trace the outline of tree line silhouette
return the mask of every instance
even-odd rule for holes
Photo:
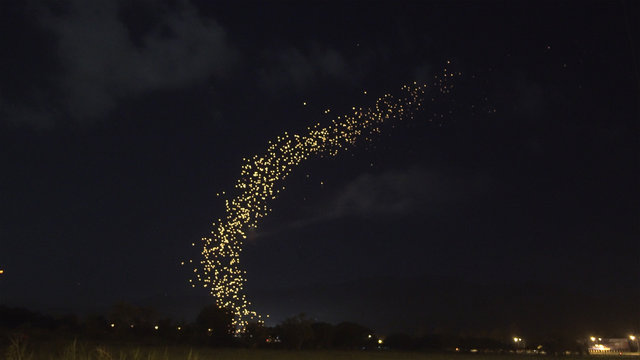
[[[122,344],[179,345],[262,348],[305,350],[326,349],[361,350],[387,349],[410,351],[471,351],[475,349],[494,352],[514,350],[514,345],[507,340],[458,334],[431,334],[416,336],[403,333],[395,333],[382,337],[363,325],[351,322],[332,324],[315,320],[301,314],[286,319],[276,326],[268,327],[260,323],[249,323],[243,333],[236,332],[232,325],[232,313],[215,305],[204,306],[193,322],[177,322],[161,315],[151,308],[118,302],[106,315],[92,315],[81,318],[75,315],[55,316],[46,315],[25,309],[0,306],[0,345],[7,345],[10,337],[18,335],[32,342],[76,339],[87,341],[101,341]],[[556,336],[544,339],[542,343],[547,353],[559,353],[569,350],[575,353],[585,352],[584,347],[574,340]]]

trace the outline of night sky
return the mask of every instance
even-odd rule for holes
[[[352,320],[382,331],[435,331],[439,329],[549,331],[568,328],[624,335],[640,326],[640,213],[638,5],[631,1],[528,2],[282,2],[223,5],[205,1],[49,1],[7,2],[0,3],[0,270],[0,303],[56,313],[103,312],[119,300],[153,307],[178,319],[192,319],[201,307],[213,301],[206,289],[189,287],[193,268],[179,263],[199,260],[201,238],[209,233],[212,221],[224,215],[224,202],[215,194],[232,191],[244,158],[265,152],[269,141],[286,132],[303,133],[312,123],[326,124],[355,106],[373,106],[376,98],[414,81],[430,83],[445,67],[461,74],[452,93],[427,104],[413,120],[389,124],[377,138],[335,156],[305,160],[285,181],[286,191],[270,205],[274,210],[247,239],[241,261],[247,275],[246,293],[260,313],[271,314],[270,326],[301,311],[326,322]]]

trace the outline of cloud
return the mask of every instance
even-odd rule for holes
[[[63,11],[42,5],[37,8],[40,25],[55,36],[57,43],[55,55],[61,70],[56,74],[54,83],[48,91],[51,98],[57,98],[64,114],[79,122],[94,121],[107,115],[117,104],[118,100],[157,90],[180,88],[205,81],[210,77],[223,78],[232,66],[237,55],[227,42],[225,31],[217,22],[199,15],[196,8],[187,1],[178,2],[175,8],[158,11],[152,7],[154,3],[143,3],[143,11],[157,12],[152,29],[144,34],[137,44],[132,39],[131,30],[123,20],[118,1],[86,1],[74,0],[64,3]],[[31,104],[29,111],[18,108],[13,111],[14,117],[26,112],[30,116],[13,121],[43,122],[43,118],[54,116],[49,108],[35,104]],[[43,114],[34,114],[34,108]]]
[[[449,193],[448,189],[449,185],[442,176],[434,172],[428,172],[423,169],[416,168],[403,172],[388,172],[377,174],[364,173],[346,185],[340,193],[331,202],[331,217],[354,216],[367,216],[377,214],[401,214],[412,210],[425,204],[431,205],[441,203]]]
[[[259,81],[262,88],[268,91],[291,89],[297,91],[306,89],[320,81],[335,80],[352,80],[352,73],[346,60],[337,50],[330,48],[321,48],[317,45],[307,52],[296,48],[289,48],[278,51],[271,50],[265,51],[264,56],[267,65],[258,70]]]
[[[492,185],[493,181],[487,173],[481,172],[476,172],[469,174],[457,174],[453,171],[445,171],[427,170],[418,166],[401,171],[389,171],[375,174],[371,173],[363,173],[344,186],[324,204],[318,207],[317,213],[312,216],[295,220],[279,228],[252,233],[252,239],[268,237],[294,229],[299,229],[337,219],[349,217],[401,216],[409,214],[419,213],[423,215],[447,211],[489,191]]]
[[[53,115],[45,112],[40,109],[28,106],[24,106],[20,104],[9,103],[0,96],[0,114],[12,123],[25,124],[37,130],[43,130],[51,127],[54,123]]]

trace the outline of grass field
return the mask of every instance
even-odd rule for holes
[[[471,360],[495,360],[551,358],[546,356],[503,354],[466,354],[444,353],[440,354],[412,352],[376,351],[296,351],[257,349],[221,349],[151,346],[147,347],[125,346],[106,346],[73,342],[65,346],[61,346],[54,344],[42,344],[38,346],[30,346],[26,344],[13,344],[0,353],[7,360],[184,360],[224,360],[228,359],[249,360],[274,360],[278,359],[287,360],[299,359],[306,360],[334,359],[343,360],[375,359],[384,360],[409,359],[440,360],[450,359]],[[562,357],[562,359],[583,359],[585,357]]]

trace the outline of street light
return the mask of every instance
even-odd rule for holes
[[[640,339],[634,335],[629,335],[629,339],[636,342],[637,351],[640,356]]]
[[[513,337],[513,340],[515,344],[516,348],[522,347],[523,349],[524,347],[524,343],[522,338],[518,337]]]

